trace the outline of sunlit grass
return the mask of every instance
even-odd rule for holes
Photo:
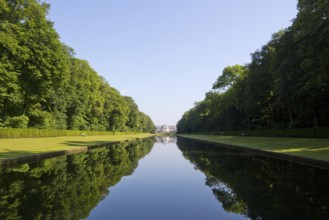
[[[241,147],[245,147],[255,149],[279,153],[299,156],[311,158],[320,160],[324,160],[329,161],[329,139],[298,138],[260,137],[234,136],[222,136],[200,135],[181,135],[181,136],[190,138],[218,143],[228,144]]]
[[[80,148],[84,148],[88,146],[110,143],[121,141],[129,141],[134,140],[138,138],[144,138],[149,137],[154,135],[150,134],[128,134],[128,135],[90,136],[59,137],[37,138],[30,138],[8,139],[0,139],[0,160],[3,159],[22,157],[42,153],[57,151],[68,150]]]

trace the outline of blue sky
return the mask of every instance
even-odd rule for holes
[[[167,124],[174,125],[180,119],[184,112],[190,109],[196,101],[201,101],[226,66],[250,63],[250,55],[271,39],[271,35],[283,28],[290,26],[297,13],[297,0],[127,0],[99,0],[93,1],[69,0],[44,0],[52,5],[48,17],[52,21],[63,42],[75,50],[77,58],[88,60],[92,67],[123,95],[131,96],[139,106],[140,110],[149,115],[156,125]]]

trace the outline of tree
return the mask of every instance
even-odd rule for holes
[[[135,131],[149,130],[152,123],[146,116],[144,126],[141,121],[140,113],[136,104],[132,99],[125,98],[102,77],[90,66],[88,62],[74,57],[74,50],[61,42],[58,34],[53,27],[53,23],[46,18],[50,6],[37,0],[0,0],[0,127],[9,126],[13,121],[17,121],[17,117],[27,119],[29,127],[40,128],[63,129],[104,130],[126,131],[130,130]]]
[[[209,99],[208,95],[196,106],[187,112],[178,123],[179,132],[210,131],[217,131],[221,129],[233,130],[275,128],[308,128],[329,125],[329,76],[328,72],[329,64],[327,57],[329,56],[329,0],[317,0],[313,1],[302,0],[298,1],[298,15],[291,26],[274,34],[269,42],[258,50],[251,54],[251,62],[243,66],[238,65],[226,67],[213,85],[214,92],[218,93],[217,97]],[[201,120],[207,119],[207,127]]]
[[[298,91],[301,97],[304,101],[303,112],[306,119],[305,123],[310,122],[314,123],[306,125],[309,126],[317,127],[319,123],[323,126],[329,122],[327,117],[329,104],[328,100],[329,90],[329,77],[328,70],[329,66],[327,58],[329,54],[329,44],[328,40],[329,34],[329,0],[320,0],[310,1],[300,0],[298,3],[298,7],[299,11],[295,20],[291,28],[294,34],[294,40],[297,44],[297,53],[300,58],[300,67],[302,74],[299,80],[299,86]]]
[[[126,125],[129,129],[133,131],[137,131],[141,129],[141,116],[140,116],[138,107],[134,101],[131,97],[125,96],[124,98],[127,103],[129,107],[128,120]]]

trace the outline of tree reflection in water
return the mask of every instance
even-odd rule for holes
[[[212,189],[213,193],[226,211],[238,213],[254,219],[328,219],[329,213],[329,170],[316,168],[311,166],[303,165],[292,162],[231,150],[217,146],[179,138],[177,143],[185,158],[192,162],[196,168],[202,171],[206,176],[206,184]]]
[[[150,152],[154,143],[153,138],[141,141],[113,145],[92,150],[87,153],[83,153],[53,158],[32,163],[25,164],[0,170],[0,219],[79,219],[88,217],[91,210],[104,198],[109,194],[109,188],[119,182],[122,177],[133,173],[138,164],[139,160]]]

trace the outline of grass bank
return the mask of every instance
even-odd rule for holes
[[[238,136],[232,136],[198,135],[176,135],[182,137],[215,143],[223,144],[231,146],[235,146],[240,147],[278,154],[300,157],[323,161],[329,163],[329,139],[296,138],[276,137],[260,137]]]
[[[88,136],[61,137],[28,138],[8,139],[0,139],[0,161],[5,159],[18,158],[45,153],[51,152],[62,151],[77,151],[87,149],[88,146],[100,145],[110,143],[136,140],[138,138],[140,139],[150,137],[155,135],[153,134],[142,133],[144,134],[120,134],[116,135]]]

